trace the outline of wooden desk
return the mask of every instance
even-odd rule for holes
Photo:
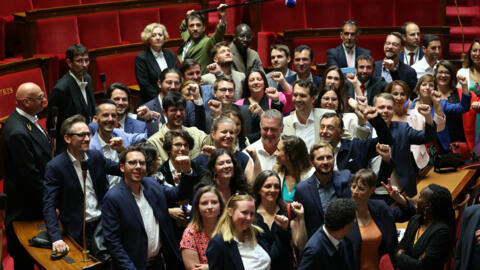
[[[63,259],[53,261],[50,259],[51,249],[47,249],[30,246],[28,240],[37,235],[41,231],[46,229],[40,229],[41,227],[45,227],[44,221],[15,221],[13,224],[15,232],[21,243],[33,259],[42,269],[55,270],[91,269],[98,269],[100,262],[90,255],[92,261],[88,262],[81,262],[82,255],[81,251],[81,247],[68,236],[63,238],[64,240],[70,248],[69,253],[65,256],[71,258],[75,261],[72,263],[68,263]]]
[[[457,171],[443,174],[435,173],[432,167],[426,176],[426,177],[418,181],[417,182],[417,188],[418,192],[416,196],[410,199],[414,200],[418,198],[420,191],[426,187],[431,184],[437,184],[446,188],[449,190],[452,196],[452,200],[455,201],[465,187],[475,174],[475,170],[467,169],[460,169]],[[398,229],[407,227],[408,221],[403,223],[396,223]]]

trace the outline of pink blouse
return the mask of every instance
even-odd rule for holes
[[[206,253],[207,248],[210,238],[204,231],[198,232],[194,229],[193,225],[189,225],[185,230],[182,237],[179,250],[190,249],[194,250],[198,253],[200,262],[202,264],[208,264]]]

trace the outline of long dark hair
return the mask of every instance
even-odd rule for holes
[[[247,98],[251,96],[250,90],[248,85],[249,77],[252,73],[257,72],[260,74],[264,82],[264,90],[265,92],[265,88],[268,87],[268,82],[265,74],[262,70],[257,67],[253,67],[247,71],[244,82],[243,87],[242,99],[243,98]]]
[[[330,91],[334,91],[337,96],[338,102],[338,106],[336,112],[339,113],[343,113],[345,112],[345,108],[344,99],[340,90],[335,88],[332,86],[327,86],[323,88],[321,88],[321,89],[317,99],[320,109],[321,107],[321,100],[324,95]]]
[[[294,175],[296,180],[299,181],[302,174],[312,167],[310,161],[308,152],[307,147],[304,141],[300,138],[296,136],[284,135],[281,138],[283,145],[284,149],[283,150],[287,155],[295,170]],[[280,165],[275,167],[281,169],[284,166]]]
[[[279,184],[281,184],[280,178],[279,177],[277,173],[272,170],[265,170],[260,173],[256,178],[252,188],[252,192],[255,199],[255,204],[257,208],[261,204],[261,200],[262,200],[261,196],[259,193],[267,178],[273,176],[277,178]],[[286,209],[286,205],[283,199],[281,192],[282,189],[280,185],[280,191],[278,195],[276,200],[276,204],[282,209]]]
[[[342,111],[336,111],[342,113],[347,109],[346,104],[348,93],[347,84],[344,75],[339,66],[334,65],[329,67],[324,71],[323,78],[319,87],[319,88],[322,92],[325,88],[329,89],[326,85],[326,80],[327,74],[331,71],[336,71],[339,75],[340,79],[340,83],[339,87],[336,92],[339,99],[340,100],[342,100]],[[321,101],[320,99],[320,95],[319,95],[316,100],[314,106],[318,108],[320,108]],[[339,104],[339,109],[340,107],[340,102]]]

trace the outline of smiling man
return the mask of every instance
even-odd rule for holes
[[[236,26],[235,31],[235,35],[229,47],[233,55],[233,69],[240,72],[245,73],[253,67],[263,70],[262,63],[258,54],[255,50],[249,48],[253,37],[251,27],[243,23]]]
[[[284,78],[287,83],[288,89],[285,89],[285,86],[281,86],[284,84],[280,82],[277,88],[280,91],[288,92],[291,90],[289,86],[293,85],[295,81],[300,80],[308,80],[313,82],[317,88],[321,83],[322,78],[319,76],[313,75],[311,71],[311,67],[313,63],[314,56],[313,51],[309,46],[305,45],[301,45],[296,47],[294,51],[294,66],[297,74]]]
[[[437,35],[427,34],[423,37],[422,44],[422,49],[425,53],[424,57],[419,61],[418,61],[411,67],[416,70],[418,80],[421,77],[426,74],[434,75],[434,69],[439,60],[442,53],[442,47],[440,39]]]
[[[291,61],[290,50],[287,45],[279,44],[274,44],[270,49],[270,55],[271,63],[274,69],[273,71],[266,74],[269,86],[272,87],[277,88],[278,84],[272,77],[272,73],[277,71],[282,72],[283,78],[289,77],[297,74],[288,67]]]
[[[316,171],[312,176],[303,182],[297,184],[294,197],[294,201],[300,202],[304,207],[305,215],[305,223],[309,239],[320,226],[324,225],[324,213],[329,203],[339,198],[351,198],[350,185],[352,174],[349,170],[334,171],[334,149],[328,142],[318,142],[310,149],[310,160]]]
[[[226,29],[226,17],[227,13],[225,4],[220,4],[217,9],[220,18],[214,33],[209,38],[205,33],[205,19],[201,14],[192,10],[188,10],[186,19],[182,21],[180,28],[181,36],[184,43],[177,51],[177,55],[180,62],[188,58],[194,59],[200,64],[203,75],[206,73],[206,66],[211,62],[210,55],[210,51],[213,45],[223,40]]]
[[[327,66],[335,65],[341,68],[348,67],[355,67],[355,61],[357,57],[363,54],[371,55],[371,51],[356,46],[356,41],[360,32],[356,21],[348,20],[343,23],[341,32],[340,33],[340,37],[343,43],[335,48],[327,50]]]

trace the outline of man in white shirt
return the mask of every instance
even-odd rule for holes
[[[424,57],[424,53],[421,48],[419,44],[420,44],[420,35],[421,35],[419,26],[415,22],[409,21],[404,23],[400,29],[401,34],[403,40],[405,44],[404,48],[399,54],[399,61],[407,65],[411,66],[419,61]]]
[[[139,146],[133,145],[126,148],[120,155],[120,167],[124,176],[124,180],[110,190],[103,200],[102,213],[102,223],[106,246],[113,259],[113,269],[179,269],[184,268],[179,250],[179,243],[175,239],[172,222],[168,214],[167,207],[168,203],[176,202],[186,198],[192,191],[193,181],[196,176],[191,167],[190,159],[186,156],[176,157],[180,165],[181,176],[179,185],[175,187],[160,185],[155,179],[146,177],[146,164],[144,150]]]
[[[302,138],[309,150],[313,144],[320,141],[319,133],[320,127],[320,120],[325,112],[332,112],[334,111],[318,108],[314,108],[313,104],[317,95],[317,88],[313,82],[309,80],[297,80],[293,87],[293,95],[292,100],[295,107],[294,113],[284,118],[283,123],[284,127],[282,135],[293,135]]]
[[[423,38],[422,43],[422,48],[425,53],[425,56],[411,67],[416,70],[418,80],[421,77],[426,74],[434,75],[434,69],[441,55],[442,51],[441,42],[439,37],[435,35],[430,34],[426,34]]]
[[[276,162],[276,158],[273,153],[276,151],[278,143],[280,140],[280,136],[283,131],[283,119],[282,115],[279,111],[274,109],[266,110],[261,117],[260,124],[261,139],[257,140],[249,146],[247,148],[255,150],[258,158],[260,162],[262,170],[272,170]],[[249,153],[245,150],[242,150],[247,154]]]

